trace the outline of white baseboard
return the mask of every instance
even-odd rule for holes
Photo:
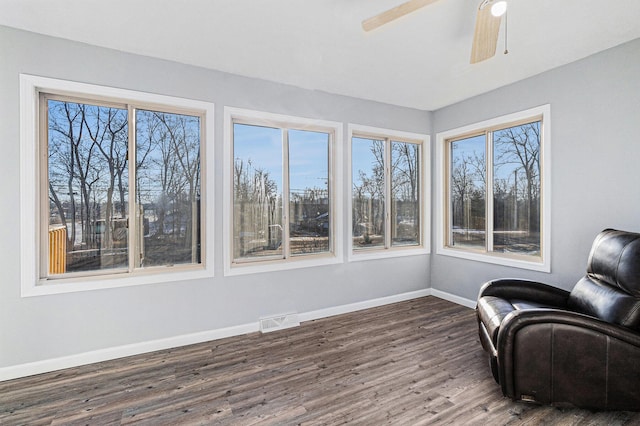
[[[0,368],[0,381],[4,381],[68,368],[130,356],[215,340],[259,331],[259,322],[252,323],[179,336],[104,349],[57,358]],[[434,289],[424,289],[380,298],[312,311],[299,314],[299,320],[303,322],[361,310],[432,295],[468,307],[475,307],[475,302],[467,299]]]
[[[431,295],[431,289],[425,289],[416,291],[378,298],[360,302],[317,310],[299,314],[300,321],[308,321],[361,310],[385,305]]]
[[[156,340],[109,348],[77,354],[7,367],[0,368],[0,381],[4,381],[58,370],[125,357],[199,343],[258,331],[258,322],[254,323],[236,326]]]
[[[475,309],[476,304],[475,300],[468,299],[442,291],[433,288],[429,290],[433,296],[464,306]]]

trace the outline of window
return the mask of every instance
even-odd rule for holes
[[[253,271],[273,268],[277,269],[310,265],[322,263],[324,257],[335,261],[339,237],[336,216],[338,200],[335,182],[336,168],[335,140],[339,130],[339,124],[227,108],[226,119],[228,129],[227,158],[233,168],[229,171],[230,183],[230,218],[225,225],[229,233],[228,243],[230,248],[227,271]]]
[[[201,103],[108,88],[27,76],[23,76],[25,95],[31,92],[30,99],[36,99],[39,121],[32,134],[37,142],[23,140],[34,152],[25,155],[26,174],[35,174],[36,219],[39,223],[35,237],[39,253],[35,276],[39,287],[54,287],[60,285],[65,289],[101,288],[106,286],[132,284],[131,277],[156,274],[166,275],[170,271],[184,272],[178,279],[188,277],[185,272],[206,270],[207,254],[204,191],[206,186],[204,152],[207,121],[212,107]],[[104,280],[122,277],[128,279],[120,283]],[[32,165],[39,156],[39,167],[35,171]]]
[[[545,270],[548,266],[548,215],[544,215],[544,208],[548,206],[545,184],[548,180],[548,174],[545,140],[548,134],[548,106],[531,110],[439,135],[439,142],[442,146],[444,167],[443,221],[442,252],[446,254],[458,253],[462,256],[482,256],[486,259],[497,258],[499,263]]]
[[[425,252],[425,229],[429,226],[425,216],[428,209],[424,195],[425,163],[422,159],[428,149],[426,136],[361,126],[350,125],[351,172],[351,252],[363,258],[376,257],[393,253],[400,255]]]

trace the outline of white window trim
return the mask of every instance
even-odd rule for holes
[[[431,225],[430,182],[431,171],[430,164],[430,136],[422,134],[387,129],[350,123],[348,129],[347,149],[346,160],[348,167],[347,185],[348,189],[347,206],[347,250],[349,262],[357,261],[430,254],[430,229]],[[354,134],[364,134],[372,136],[378,136],[383,139],[411,140],[421,143],[421,192],[420,196],[421,204],[421,246],[403,246],[355,251],[353,249],[353,239],[351,233],[353,228],[352,201],[353,172],[352,167],[352,139]]]
[[[213,103],[161,95],[30,75],[20,74],[20,220],[21,296],[27,297],[166,282],[175,282],[193,279],[214,277],[214,142],[214,107]],[[53,281],[41,280],[39,271],[40,241],[39,228],[40,208],[38,200],[40,176],[38,157],[40,153],[39,110],[38,105],[40,92],[88,97],[99,99],[115,99],[126,102],[150,104],[205,112],[203,153],[202,157],[203,183],[203,197],[206,201],[203,214],[204,224],[203,240],[205,249],[201,267],[162,269],[137,270],[130,273],[74,278],[61,278]]]
[[[551,164],[550,145],[551,126],[550,113],[551,109],[549,104],[540,106],[487,120],[436,134],[436,206],[436,254],[500,265],[550,273],[551,197]],[[479,131],[484,129],[529,119],[538,116],[542,116],[542,126],[540,152],[542,197],[541,198],[541,229],[542,233],[541,262],[510,258],[496,253],[481,253],[447,247],[445,243],[446,199],[446,180],[444,174],[447,170],[446,162],[446,141],[455,137]]]
[[[343,177],[343,123],[270,113],[233,107],[224,107],[224,114],[223,181],[224,187],[223,194],[224,198],[223,225],[224,263],[224,276],[230,276],[286,270],[342,263],[343,259],[343,191],[342,187]],[[285,259],[257,261],[238,264],[233,263],[232,247],[233,199],[233,144],[232,135],[233,121],[238,119],[257,123],[264,122],[281,123],[283,127],[291,126],[302,127],[319,127],[330,128],[334,133],[331,150],[333,155],[329,178],[332,207],[331,211],[334,218],[332,222],[333,230],[333,253],[317,254],[306,256],[298,256]]]

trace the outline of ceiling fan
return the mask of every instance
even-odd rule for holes
[[[482,0],[478,8],[476,19],[475,28],[470,61],[472,64],[483,61],[495,55],[501,21],[503,16],[506,11],[506,1],[498,0]],[[437,1],[439,0],[409,0],[397,6],[363,21],[362,24],[364,31],[371,31],[383,25]]]

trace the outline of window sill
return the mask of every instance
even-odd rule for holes
[[[158,268],[152,270],[138,271],[129,274],[125,273],[99,277],[95,276],[53,279],[49,280],[44,279],[40,280],[34,285],[23,285],[21,295],[23,297],[41,296],[94,290],[118,288],[123,287],[171,282],[180,282],[194,279],[213,278],[213,270],[200,266],[196,267],[176,267]]]
[[[274,260],[254,261],[239,263],[234,263],[231,265],[225,265],[224,276],[231,276],[280,271],[337,264],[344,262],[337,256],[327,254],[325,255],[317,255],[310,258],[307,256],[303,258],[295,258]]]
[[[421,246],[411,246],[409,247],[397,247],[389,249],[382,249],[384,248],[376,249],[375,248],[369,249],[364,249],[356,251],[352,250],[349,256],[349,262],[359,261],[363,261],[380,259],[412,256],[421,255],[426,255],[430,253],[428,248]]]
[[[548,261],[543,258],[539,261],[527,260],[523,257],[516,258],[505,255],[466,251],[445,247],[441,247],[437,250],[436,254],[464,259],[474,261],[510,267],[535,271],[550,273],[550,265]]]

